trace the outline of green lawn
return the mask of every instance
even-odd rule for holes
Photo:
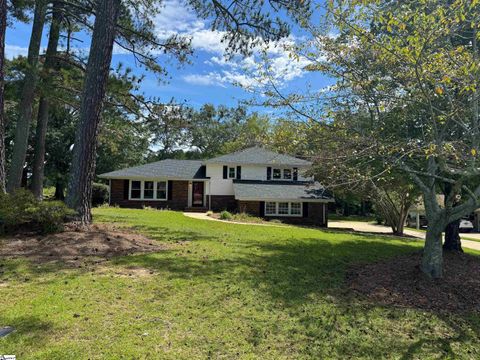
[[[157,254],[135,255],[116,259],[98,268],[67,269],[61,266],[37,266],[21,260],[0,260],[0,324],[14,325],[18,331],[0,340],[0,354],[16,354],[18,359],[267,359],[393,358],[479,358],[480,316],[441,315],[412,309],[394,309],[366,303],[349,295],[344,286],[344,270],[352,263],[373,261],[398,254],[417,250],[421,243],[387,238],[376,238],[293,227],[272,227],[232,224],[186,218],[180,213],[149,210],[126,210],[111,208],[95,209],[95,222],[116,222],[133,227],[159,241],[171,244],[168,250]]]

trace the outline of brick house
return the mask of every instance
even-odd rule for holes
[[[110,188],[110,204],[122,207],[140,208],[144,206],[177,210],[214,211],[225,210],[243,212],[268,219],[277,218],[291,222],[315,224],[321,226],[328,226],[327,205],[334,200],[329,193],[306,172],[313,166],[311,162],[283,154],[276,153],[261,147],[253,147],[233,153],[202,161],[198,160],[178,160],[168,159],[144,165],[119,170],[103,174],[98,177],[109,180]]]

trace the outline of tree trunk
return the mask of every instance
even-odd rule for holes
[[[55,2],[53,6],[53,11],[44,67],[45,83],[45,88],[40,99],[39,104],[36,132],[35,138],[34,159],[32,169],[32,191],[36,198],[41,199],[43,195],[44,165],[45,157],[45,141],[49,116],[50,100],[48,96],[49,80],[49,72],[56,67],[56,61],[57,49],[59,41],[61,16],[59,3]]]
[[[4,193],[6,184],[5,162],[5,126],[4,103],[4,68],[5,52],[4,54],[5,44],[6,23],[7,17],[7,0],[0,0],[0,193]]]
[[[19,106],[19,116],[16,127],[11,164],[8,176],[7,188],[9,192],[13,191],[21,186],[22,174],[25,163],[26,154],[28,145],[29,131],[32,118],[32,109],[34,100],[38,69],[38,61],[41,42],[47,7],[47,0],[37,0],[35,6],[34,19],[28,52],[27,67],[24,79]]]
[[[460,220],[456,220],[448,224],[445,230],[445,239],[443,249],[447,251],[451,251],[464,252],[461,245],[460,230]]]
[[[55,200],[63,201],[65,199],[64,190],[64,184],[62,181],[58,181],[58,179],[55,185],[55,192],[54,196]]]
[[[443,227],[441,223],[435,222],[429,220],[426,237],[421,266],[423,272],[427,275],[432,278],[441,278],[443,274],[443,263],[442,240],[442,233]]]
[[[68,206],[77,211],[79,221],[86,224],[91,222],[91,203],[92,183],[95,171],[96,147],[100,118],[110,66],[115,35],[115,29],[122,0],[104,0],[97,3],[95,24],[87,67],[80,111],[80,120],[77,128],[66,201]]]

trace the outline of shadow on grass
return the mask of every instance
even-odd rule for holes
[[[457,356],[453,343],[479,341],[480,329],[477,317],[462,316],[450,314],[431,314],[445,323],[452,332],[442,339],[431,335],[431,325],[420,320],[423,315],[413,315],[412,321],[420,321],[415,326],[415,342],[404,339],[402,343],[388,334],[374,333],[369,317],[376,319],[383,316],[395,318],[401,318],[406,310],[368,302],[353,294],[345,285],[345,272],[351,264],[372,262],[394,256],[418,251],[419,247],[412,246],[412,241],[388,238],[382,242],[359,236],[351,240],[332,242],[316,238],[291,239],[274,242],[249,241],[243,242],[218,242],[217,247],[234,247],[233,251],[211,259],[201,248],[187,248],[160,254],[137,255],[115,259],[114,264],[123,266],[142,267],[160,273],[168,279],[183,280],[193,288],[198,283],[216,283],[228,288],[242,289],[242,293],[228,292],[228,297],[237,296],[240,301],[244,300],[243,291],[259,291],[266,295],[269,306],[285,311],[296,318],[312,339],[320,339],[332,332],[332,339],[323,339],[334,342],[335,354],[367,354],[371,357],[384,357],[391,352],[400,355],[405,359],[416,358],[427,348],[441,357]],[[312,356],[325,356],[324,350],[313,345],[305,352]],[[324,313],[318,313],[316,306],[323,303],[332,308]],[[221,306],[224,296],[215,298],[213,306]],[[372,341],[362,341],[366,336]],[[359,333],[353,337],[349,333]],[[198,240],[192,236],[191,241]]]
[[[18,342],[23,343],[29,343],[36,344],[36,346],[40,347],[48,341],[48,334],[52,329],[52,324],[37,317],[33,316],[7,317],[0,316],[0,327],[5,326],[12,326],[15,330],[10,334],[0,339],[0,355],[5,353],[5,348],[9,348],[10,350],[15,350],[17,357],[21,352],[22,348],[11,349],[8,344],[14,344]]]

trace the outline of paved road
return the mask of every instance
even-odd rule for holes
[[[352,229],[359,232],[380,233],[387,233],[391,234],[392,232],[391,228],[383,225],[377,225],[372,223],[357,221],[345,221],[329,221],[329,228],[339,228]],[[472,234],[468,233],[466,234],[461,234],[462,242],[463,247],[472,249],[480,251],[480,242],[469,240],[464,238],[472,238],[480,240],[480,234]],[[412,229],[405,229],[405,234],[416,237],[420,239],[425,239],[425,232]]]

